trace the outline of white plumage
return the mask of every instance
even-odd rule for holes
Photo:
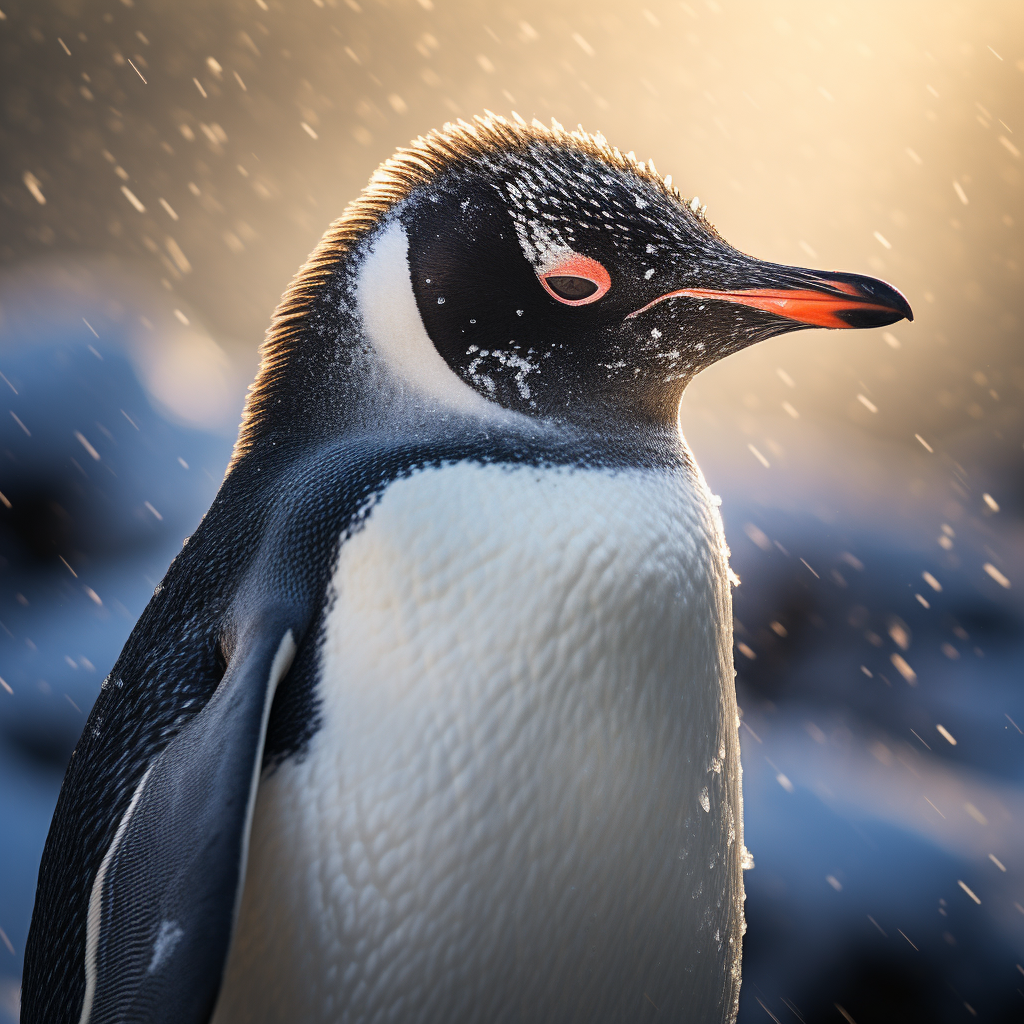
[[[625,896],[656,922],[676,874],[668,864],[638,882],[645,844],[695,857],[704,853],[698,832],[727,833],[730,857],[742,846],[740,807],[716,797],[726,745],[735,742],[729,587],[720,522],[703,481],[691,471],[583,470],[460,463],[418,472],[391,485],[341,552],[331,588],[320,670],[323,723],[303,761],[286,763],[259,788],[242,909],[216,1022],[377,1020],[403,985],[423,1004],[403,1020],[439,1021],[463,1000],[480,1001],[478,1020],[504,1019],[501,1001],[510,995],[505,961],[511,934],[527,947],[522,996],[541,1020],[544,994],[581,972],[618,966],[613,948],[548,949],[556,934],[588,933],[618,942],[605,926],[622,915]],[[702,715],[708,756],[695,761],[675,744],[693,715]],[[696,922],[679,920],[676,929],[695,931]]]

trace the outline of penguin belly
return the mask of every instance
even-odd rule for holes
[[[738,995],[742,913],[742,833],[728,571],[720,521],[702,480],[687,470],[600,470],[459,462],[420,470],[389,485],[358,530],[342,544],[327,599],[319,659],[320,726],[305,751],[262,779],[255,809],[245,889],[214,1024],[385,1022],[393,1024],[684,1020],[692,1024],[733,1019]]]

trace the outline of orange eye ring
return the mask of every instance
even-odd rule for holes
[[[590,304],[597,301],[607,293],[611,286],[611,280],[607,270],[598,261],[580,254],[572,253],[545,269],[539,276],[540,282],[548,294],[562,304],[572,306],[580,306]],[[557,293],[548,279],[579,278],[594,285],[594,291],[579,298],[570,298]]]

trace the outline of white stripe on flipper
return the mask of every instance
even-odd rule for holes
[[[102,918],[104,886],[111,863],[121,844],[156,762],[155,757],[136,789],[99,868],[91,890],[87,922],[85,962],[86,987],[79,1024],[89,1024],[98,985],[98,950],[103,924]],[[291,665],[296,649],[292,631],[288,629],[281,640],[271,666],[262,712],[258,747],[254,753],[254,763],[248,798],[246,818],[243,833],[239,881],[233,911],[236,919],[244,880],[252,816],[258,782],[262,766],[262,754],[268,719],[278,684]],[[150,973],[171,954],[169,948],[150,963]],[[181,936],[180,927],[171,946],[176,945]],[[163,922],[174,926],[176,922]]]
[[[278,685],[290,667],[297,649],[291,629],[288,629],[282,638],[272,663],[262,716],[258,748],[254,759],[253,772],[248,799],[245,825],[243,831],[238,884],[236,891],[232,922],[232,936],[236,927],[244,888],[252,823],[259,780],[262,770],[263,752],[269,716]]]
[[[121,820],[114,837],[101,863],[92,887],[88,908],[85,962],[86,987],[79,1024],[89,1024],[97,983],[97,958],[102,919],[102,897],[105,878],[112,860],[117,851],[144,790],[146,783],[155,763],[155,758],[140,781],[133,795],[129,806]]]

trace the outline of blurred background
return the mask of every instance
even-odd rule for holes
[[[732,357],[704,374],[684,396],[682,427],[721,506],[740,586],[734,593],[748,847],[751,851],[741,1022],[1024,1020],[1024,290],[1021,286],[1024,148],[1024,6],[1010,2],[759,0],[522,0],[0,0],[0,405],[0,621],[0,1020],[16,1020],[20,973],[39,857],[66,763],[102,680],[167,565],[208,506],[223,474],[262,335],[280,293],[325,228],[396,146],[445,121],[489,109],[602,130],[613,144],[656,161],[739,248],[769,260],[883,276],[907,294],[917,318],[885,332],[801,332]]]

